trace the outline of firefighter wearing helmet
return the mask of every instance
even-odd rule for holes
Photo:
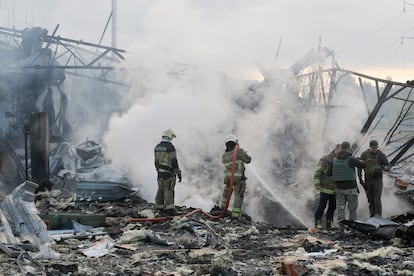
[[[233,183],[234,199],[232,212],[231,217],[235,219],[239,218],[241,214],[241,209],[243,201],[246,186],[245,167],[245,163],[251,163],[251,158],[246,151],[239,147],[236,148],[236,144],[238,147],[238,142],[237,137],[233,134],[229,134],[225,139],[225,143],[226,149],[222,156],[222,162],[225,168],[224,173],[224,190],[222,196],[221,204],[221,208],[225,207],[228,199],[232,170],[234,151],[237,150],[235,165],[234,178]]]
[[[155,160],[155,166],[157,173],[158,188],[155,199],[155,203],[157,207],[161,212],[165,212],[167,215],[172,216],[177,215],[174,202],[174,190],[177,177],[180,183],[182,179],[181,171],[178,164],[175,148],[171,141],[176,137],[175,133],[170,129],[168,129],[163,132],[161,142],[154,148]]]

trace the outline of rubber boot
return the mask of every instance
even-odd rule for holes
[[[166,210],[166,214],[169,216],[176,216],[180,214],[173,208],[174,209],[168,209]]]
[[[315,222],[315,228],[320,229],[322,228],[321,220],[320,219],[316,219]]]
[[[327,222],[325,223],[327,223],[326,227],[328,228],[326,229],[332,229],[333,227],[333,222],[331,220],[327,220]]]

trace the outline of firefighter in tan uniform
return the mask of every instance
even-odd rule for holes
[[[232,218],[239,218],[241,213],[241,208],[243,201],[244,194],[246,185],[245,168],[244,163],[250,163],[251,158],[243,148],[238,148],[237,153],[235,167],[233,187],[234,194],[234,198],[233,207],[231,215]],[[233,157],[235,148],[238,143],[237,138],[234,134],[229,134],[225,140],[226,149],[222,156],[222,162],[225,168],[224,175],[224,190],[222,196],[221,208],[224,208],[227,202],[229,190],[232,171]]]
[[[158,209],[165,212],[168,215],[173,216],[178,214],[175,209],[174,198],[174,190],[177,177],[180,183],[182,179],[181,171],[178,164],[175,147],[171,142],[176,136],[174,132],[170,129],[168,129],[162,133],[162,141],[154,148],[155,158],[155,166],[158,176],[157,175],[158,189],[155,199],[155,203]]]

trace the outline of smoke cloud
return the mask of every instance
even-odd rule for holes
[[[256,65],[263,50],[273,43],[264,30],[264,22],[248,19],[258,10],[238,7],[214,15],[212,10],[193,6],[190,1],[173,2],[162,1],[150,8],[144,18],[144,35],[128,48],[126,68],[133,85],[125,99],[127,110],[112,117],[103,139],[108,155],[114,164],[127,172],[143,197],[153,203],[157,187],[153,150],[160,140],[162,131],[172,128],[178,137],[173,140],[184,180],[176,185],[176,204],[202,208],[207,210],[219,202],[223,186],[221,156],[224,149],[224,138],[229,132],[238,136],[240,144],[252,157],[252,164],[247,167],[247,188],[244,207],[246,212],[256,220],[265,219],[261,198],[266,197],[271,201],[279,202],[307,225],[313,224],[313,211],[305,206],[316,200],[312,177],[317,162],[321,156],[328,153],[334,145],[345,140],[353,142],[357,137],[366,114],[362,101],[356,100],[354,84],[338,85],[333,104],[337,105],[327,122],[328,136],[321,136],[321,129],[326,120],[319,109],[305,110],[287,82],[292,78],[288,70],[269,71],[266,80],[260,83],[256,80],[258,70]]]

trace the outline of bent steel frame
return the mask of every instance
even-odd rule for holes
[[[414,85],[413,81],[407,81],[406,83],[396,82],[391,80],[378,78],[352,71],[335,67],[330,69],[318,70],[296,76],[296,80],[301,84],[300,89],[296,91],[303,102],[305,107],[312,106],[318,106],[324,108],[327,119],[332,108],[337,107],[332,104],[332,98],[337,92],[338,84],[343,80],[350,77],[355,85],[356,89],[360,89],[361,93],[367,112],[367,116],[360,130],[362,136],[361,141],[357,141],[358,144],[376,131],[380,131],[384,134],[381,143],[381,147],[385,151],[392,164],[412,162],[411,158],[414,154],[411,147],[414,143],[414,111],[413,107],[414,101],[414,97],[413,93]],[[388,120],[384,119],[384,113],[387,109],[396,114],[395,118]],[[358,145],[356,152],[361,148]]]
[[[60,69],[71,70],[72,74],[78,75],[78,70],[93,69],[101,72],[101,74],[96,78],[97,80],[108,81],[106,78],[107,72],[116,69],[112,66],[106,64],[113,62],[117,62],[124,59],[123,54],[125,50],[88,42],[81,40],[76,40],[63,37],[56,34],[59,27],[57,24],[51,35],[47,35],[47,30],[44,30],[44,35],[41,36],[41,43],[46,43],[46,47],[42,47],[44,51],[54,45],[54,57],[50,64],[46,66],[35,65],[36,58],[32,60],[31,64],[24,65],[23,68],[41,69]],[[11,28],[0,27],[0,34],[6,38],[0,42],[4,47],[17,48],[23,48],[23,36],[26,29],[22,30],[10,29]],[[38,58],[43,54],[39,53]]]

